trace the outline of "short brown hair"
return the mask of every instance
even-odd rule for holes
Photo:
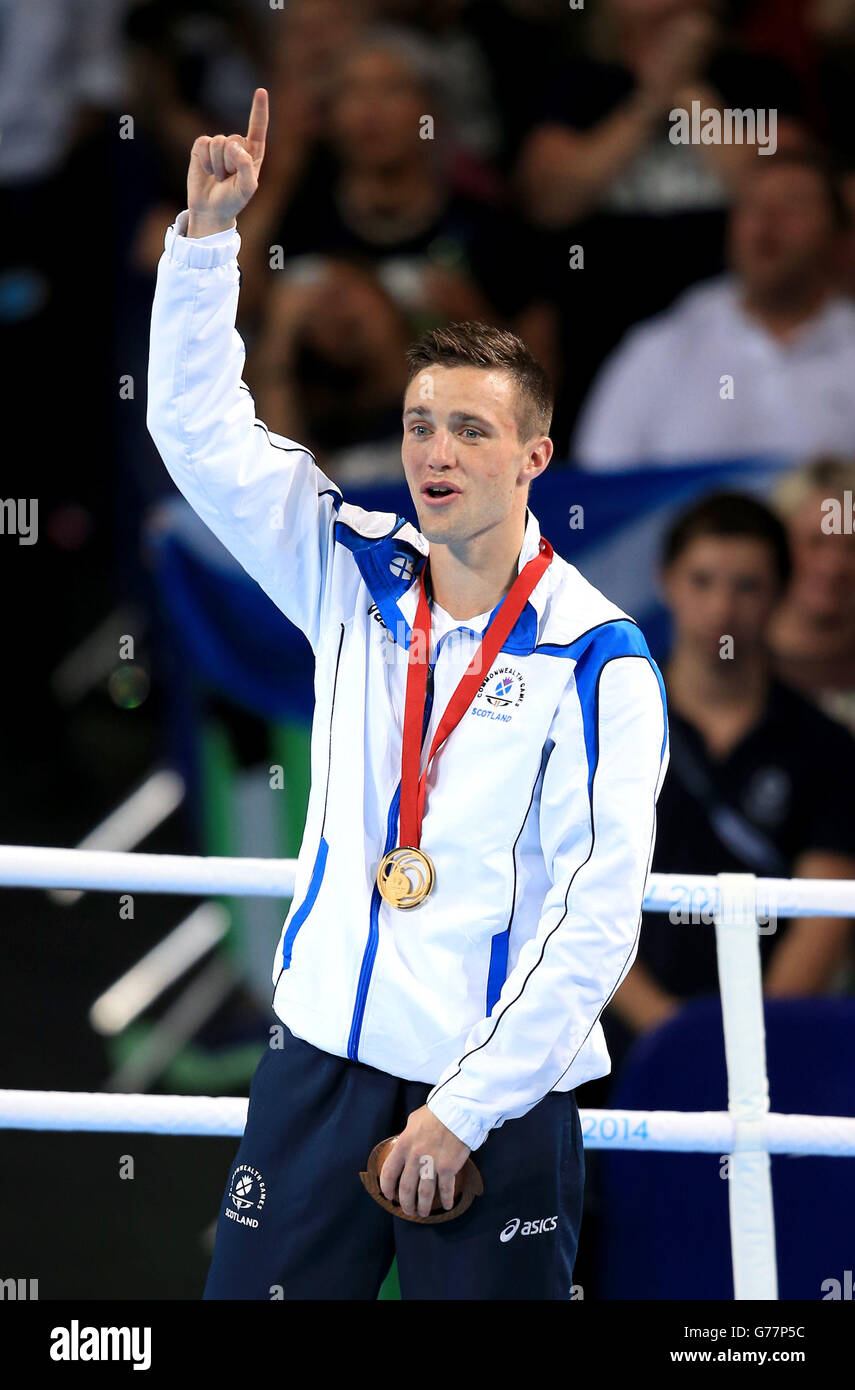
[[[485,369],[496,368],[508,371],[517,386],[518,403],[516,414],[517,433],[522,442],[537,434],[547,435],[551,425],[553,406],[553,389],[547,372],[533,356],[522,339],[511,332],[483,322],[460,321],[426,332],[406,350],[408,368],[407,387],[419,372],[430,366],[472,366]]]
[[[661,548],[661,566],[667,570],[682,554],[694,540],[710,536],[723,538],[746,537],[764,542],[770,551],[781,590],[787,586],[791,572],[791,557],[786,530],[777,515],[758,498],[741,492],[723,490],[706,494],[678,513],[666,531]]]

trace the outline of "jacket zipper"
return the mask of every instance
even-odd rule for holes
[[[381,896],[375,881],[372,893],[369,917],[369,932],[361,966],[347,1050],[349,1060],[357,1061],[359,1045],[367,995],[379,940],[379,911]],[[386,841],[383,854],[394,848],[400,803],[401,785],[399,781],[388,812]],[[432,711],[434,689],[434,665],[428,665],[426,701],[422,733],[422,746]]]

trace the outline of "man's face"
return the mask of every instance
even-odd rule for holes
[[[691,541],[663,574],[666,601],[672,613],[676,640],[705,659],[723,658],[722,637],[733,637],[733,659],[737,662],[748,653],[755,653],[763,643],[766,628],[779,596],[777,575],[769,545],[764,541],[750,537],[703,536]]]
[[[419,133],[419,119],[425,108],[424,92],[414,75],[397,55],[379,50],[357,50],[347,58],[340,71],[331,108],[331,129],[334,142],[342,160],[351,165],[374,168],[398,164],[422,149]]]
[[[748,180],[731,217],[729,235],[731,264],[750,289],[761,293],[797,288],[806,275],[812,277],[828,264],[834,249],[836,234],[832,213],[822,181],[816,172],[795,165],[762,171],[758,166]]]
[[[528,483],[546,467],[552,452],[551,440],[541,435],[523,443],[517,435],[517,386],[508,372],[467,366],[431,366],[418,373],[407,387],[404,403],[402,458],[405,476],[418,513],[419,529],[431,543],[452,543],[469,539],[504,521],[515,508],[524,514]],[[445,497],[431,497],[426,490],[430,486],[454,490]]]
[[[817,492],[803,503],[790,518],[788,530],[793,558],[792,594],[802,608],[818,618],[850,618],[855,606],[855,535],[829,533],[823,530],[823,521],[827,522],[827,511],[823,511],[824,494]],[[839,491],[831,493],[841,501],[845,500]]]

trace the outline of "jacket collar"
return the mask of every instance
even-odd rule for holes
[[[501,649],[516,655],[528,655],[537,644],[538,631],[545,607],[548,591],[548,569],[533,590],[525,606]],[[418,533],[428,553],[417,563],[414,580],[397,601],[397,607],[403,620],[407,648],[416,614],[421,573],[429,555],[429,543]],[[539,524],[531,509],[527,507],[523,542],[517,564],[517,573],[521,572],[527,562],[538,554],[541,535]],[[482,623],[476,629],[481,633],[487,625]],[[457,627],[465,628],[469,625],[462,620]],[[500,605],[496,605],[490,616],[491,620]]]

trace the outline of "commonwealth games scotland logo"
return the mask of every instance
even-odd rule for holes
[[[506,710],[522,703],[525,693],[525,683],[519,672],[514,667],[502,667],[489,673],[477,692],[476,699],[485,699],[488,705],[498,710]]]
[[[257,1217],[261,1214],[266,1200],[266,1186],[259,1172],[247,1164],[241,1164],[234,1170],[229,1187],[228,1202],[225,1212],[226,1217],[246,1226],[257,1228],[259,1224]],[[249,1215],[254,1209],[255,1215]]]

